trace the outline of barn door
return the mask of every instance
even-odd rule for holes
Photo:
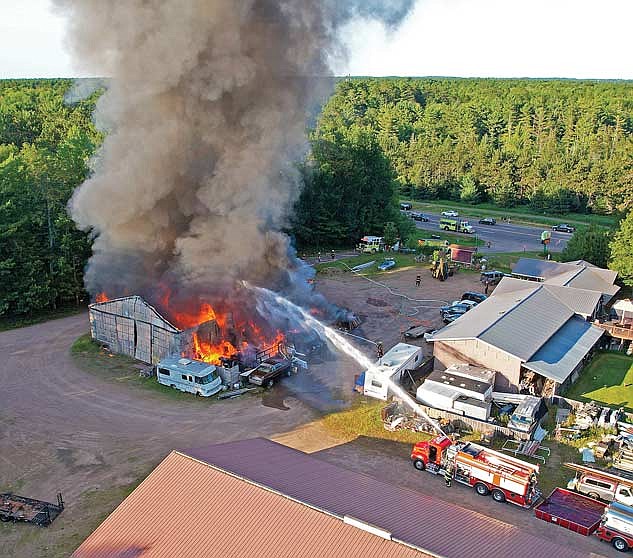
[[[134,349],[135,345],[135,331],[134,320],[123,316],[116,316],[116,331],[117,347],[115,352],[122,354],[128,355],[133,357],[135,353]]]
[[[138,321],[136,323],[136,337],[135,358],[147,363],[151,363],[151,324]]]

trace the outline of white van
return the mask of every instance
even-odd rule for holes
[[[175,356],[163,358],[156,367],[157,377],[159,383],[172,387],[181,391],[190,393],[205,397],[210,397],[222,389],[222,380],[218,373],[215,365],[199,361]]]

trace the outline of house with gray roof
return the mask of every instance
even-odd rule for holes
[[[579,260],[565,263],[527,258],[521,258],[512,269],[512,277],[541,282],[548,284],[602,292],[603,304],[607,304],[620,289],[614,283],[617,277],[617,272],[600,268],[583,260]]]
[[[504,277],[489,298],[441,330],[433,336],[434,354],[437,362],[446,367],[460,363],[472,364],[497,371],[495,382],[495,390],[515,392],[522,389],[538,395],[560,393],[576,379],[583,365],[602,336],[603,330],[587,322],[595,317],[602,304],[602,294],[596,291]]]

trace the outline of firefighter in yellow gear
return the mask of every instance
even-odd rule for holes
[[[451,487],[452,479],[452,465],[451,467],[450,465],[446,467],[444,475],[445,482],[447,487]]]

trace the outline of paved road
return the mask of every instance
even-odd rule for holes
[[[475,234],[478,238],[491,243],[491,248],[480,247],[480,251],[487,252],[516,252],[542,250],[542,245],[540,241],[541,233],[546,228],[523,225],[518,225],[499,221],[493,226],[480,224],[475,220],[470,220],[471,225],[475,228]],[[572,234],[551,231],[552,235],[549,250],[554,251],[562,251]],[[424,215],[429,218],[429,222],[422,222],[416,221],[416,226],[420,229],[435,231],[439,230],[440,215],[425,212]],[[468,239],[471,235],[450,232]]]

